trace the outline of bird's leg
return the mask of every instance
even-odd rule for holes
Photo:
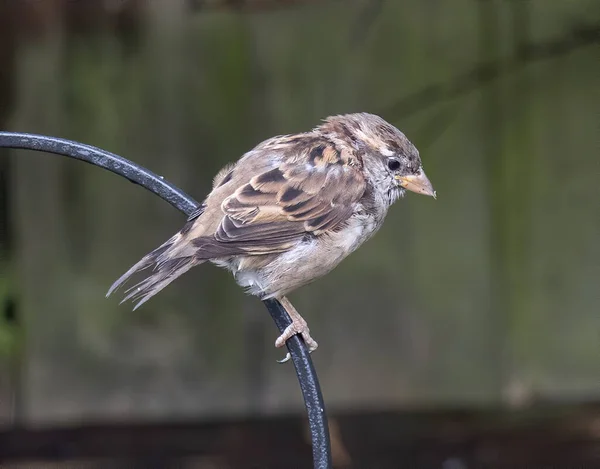
[[[274,345],[279,348],[285,345],[286,341],[294,335],[299,334],[302,336],[307,346],[310,354],[311,353],[318,348],[318,343],[310,336],[310,332],[307,323],[297,311],[288,299],[284,296],[278,299],[290,317],[292,322],[276,340]],[[290,357],[289,352],[284,359],[279,362],[283,363],[288,361]]]

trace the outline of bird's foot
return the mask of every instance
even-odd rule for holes
[[[310,335],[310,331],[307,323],[292,305],[286,297],[282,297],[280,301],[282,305],[286,310],[292,320],[292,322],[276,340],[274,345],[278,348],[283,347],[288,339],[297,334],[301,335],[310,353],[311,353],[318,348],[318,344]],[[283,360],[278,360],[279,363],[284,363],[290,360],[291,356],[288,352]]]

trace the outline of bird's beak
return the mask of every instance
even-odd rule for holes
[[[422,169],[415,175],[397,176],[400,186],[410,191],[421,194],[431,196],[436,200],[436,192]]]

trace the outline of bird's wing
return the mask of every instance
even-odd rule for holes
[[[329,231],[339,229],[352,214],[355,204],[365,192],[366,182],[359,168],[360,162],[352,155],[339,151],[330,143],[317,140],[310,145],[301,147],[276,167],[262,171],[240,186],[221,202],[222,218],[214,234],[215,241],[226,250],[241,251],[248,254],[262,254],[282,252],[307,234],[319,236]]]

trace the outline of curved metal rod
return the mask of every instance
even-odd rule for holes
[[[58,154],[86,162],[101,167],[126,178],[157,195],[188,216],[197,208],[200,204],[181,190],[158,175],[124,158],[93,146],[60,138],[26,133],[0,132],[0,147],[31,150]],[[314,469],[331,469],[332,463],[329,432],[325,407],[317,375],[309,353],[301,337],[296,335],[288,340],[286,344],[295,367],[307,411],[311,435],[314,465]],[[291,322],[289,315],[277,300],[270,299],[263,301],[278,328],[282,333]]]

